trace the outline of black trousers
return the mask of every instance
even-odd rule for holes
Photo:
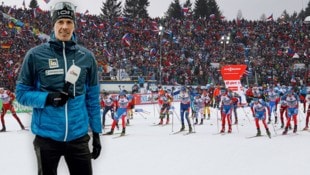
[[[40,137],[41,136],[36,136],[33,142],[35,151],[37,157],[38,169],[38,175],[57,175],[57,169],[61,156],[64,156],[66,162],[69,169],[70,175],[92,175],[91,156],[88,143],[90,139],[89,135],[85,135],[85,136],[69,142],[61,142],[46,138]]]

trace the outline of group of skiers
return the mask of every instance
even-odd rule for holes
[[[111,128],[112,129],[108,132],[104,134],[108,135],[112,135],[114,132],[115,127],[118,127],[118,121],[121,120],[122,124],[122,129],[121,136],[125,135],[126,131],[126,125],[129,125],[130,122],[129,122],[133,115],[133,111],[135,104],[135,100],[133,95],[129,94],[128,94],[126,90],[121,90],[119,94],[117,96],[113,96],[107,92],[105,92],[101,93],[101,98],[100,102],[103,109],[102,118],[102,124],[104,129],[105,127],[106,123],[106,117],[108,112],[110,111],[111,117],[113,120]]]
[[[206,88],[202,88],[199,86],[195,89],[191,87],[182,86],[179,90],[171,89],[173,90],[163,90],[160,85],[158,88],[158,95],[154,95],[160,107],[160,120],[159,125],[163,124],[163,120],[166,114],[167,117],[166,124],[169,123],[169,109],[174,96],[176,96],[180,102],[180,113],[181,127],[180,131],[185,131],[185,120],[188,127],[188,132],[192,132],[193,128],[190,120],[192,117],[194,125],[198,124],[202,125],[205,119],[209,120],[211,116],[210,108],[212,107],[221,110],[221,114],[222,128],[220,132],[223,133],[225,132],[225,125],[227,120],[228,129],[227,132],[230,133],[232,132],[231,124],[232,126],[232,120],[231,116],[234,112],[235,122],[233,123],[238,124],[238,119],[236,109],[241,100],[240,101],[240,96],[227,89],[219,87],[213,88],[213,86],[207,86]]]
[[[274,123],[277,124],[278,122],[278,106],[280,106],[279,113],[280,117],[281,127],[285,130],[281,133],[285,136],[288,132],[288,130],[293,129],[293,133],[297,132],[298,116],[300,113],[299,109],[299,105],[302,104],[303,112],[306,113],[307,93],[307,87],[303,85],[301,87],[291,86],[273,86],[265,87],[267,86],[260,87],[256,86],[250,87],[246,90],[246,96],[248,104],[251,101],[250,105],[254,116],[256,120],[257,131],[257,135],[260,135],[260,129],[258,124],[258,120],[262,120],[266,130],[267,134],[270,135],[266,122],[267,116],[269,125],[272,121],[272,116],[274,119]],[[304,130],[308,130],[308,126],[310,113],[308,106],[308,111],[306,117],[306,121]],[[291,122],[293,120],[293,127],[292,129]]]
[[[237,93],[228,89],[218,85],[213,87],[211,83],[202,88],[198,86],[195,88],[183,86],[177,91],[173,88],[164,90],[161,86],[158,87],[158,91],[155,92],[155,100],[157,100],[160,107],[160,120],[159,125],[164,124],[164,119],[166,115],[166,124],[169,124],[169,110],[171,107],[171,102],[173,102],[175,96],[179,102],[180,100],[180,109],[181,131],[185,130],[185,120],[190,132],[192,132],[192,126],[190,120],[191,116],[193,120],[193,124],[198,124],[199,119],[200,120],[199,124],[203,124],[204,119],[210,119],[210,108],[212,107],[220,111],[221,128],[220,133],[226,132],[231,133],[233,124],[238,124],[238,120],[237,107],[250,107],[257,131],[257,136],[261,136],[260,122],[262,123],[269,137],[271,134],[267,124],[278,124],[278,116],[280,117],[281,127],[283,130],[282,134],[286,135],[290,129],[293,129],[293,133],[297,133],[297,119],[299,111],[299,104],[302,104],[304,113],[306,113],[307,91],[307,87],[305,86],[298,87],[288,86],[260,86],[255,85],[245,89],[246,102],[241,102],[241,96]],[[309,124],[310,111],[308,106],[304,131],[309,129],[308,123]],[[293,121],[293,126],[291,125],[291,121]],[[232,121],[234,115],[234,123]],[[277,109],[279,105],[280,110]]]
[[[164,89],[159,85],[156,91],[152,92],[152,96],[153,100],[158,102],[159,108],[159,125],[169,124],[172,106],[171,104],[176,96],[180,104],[180,116],[181,126],[180,131],[184,131],[187,124],[188,132],[192,132],[193,128],[191,122],[191,118],[194,125],[203,123],[205,119],[209,120],[211,116],[210,107],[220,111],[221,128],[219,133],[231,133],[233,124],[238,124],[238,120],[237,107],[250,107],[257,131],[257,136],[263,135],[261,133],[260,121],[262,123],[267,135],[270,136],[270,131],[267,124],[276,124],[280,121],[280,126],[283,130],[282,134],[286,135],[291,128],[294,134],[297,132],[298,123],[299,105],[302,104],[303,113],[306,113],[306,117],[304,130],[309,130],[310,106],[310,102],[307,108],[307,86],[298,87],[286,86],[261,86],[253,85],[245,89],[245,93],[246,103],[242,103],[240,95],[226,88],[219,86],[213,86],[209,84],[202,88],[198,86],[195,88],[183,86],[179,89]],[[122,124],[122,130],[121,135],[125,135],[126,128],[133,116],[135,101],[135,95],[129,93],[125,90],[121,90],[119,94],[113,96],[107,92],[101,93],[102,121],[103,128],[106,124],[106,117],[109,111],[113,120],[111,130],[105,134],[113,134],[115,127],[118,127],[118,121],[121,120]],[[1,118],[2,127],[1,131],[6,131],[4,116],[9,109],[14,117],[22,129],[26,129],[25,128],[15,111],[14,107],[12,103],[15,98],[14,93],[0,87],[0,95],[2,103]],[[234,123],[232,121],[234,118]]]

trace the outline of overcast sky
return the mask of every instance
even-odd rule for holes
[[[278,18],[282,13],[285,9],[290,15],[294,12],[299,13],[301,10],[306,8],[309,0],[217,0],[220,9],[227,20],[231,20],[236,18],[238,11],[241,10],[242,14],[245,19],[251,20],[255,20],[259,19],[264,13],[267,17],[273,14],[274,18]],[[104,2],[107,0],[66,0],[76,2],[79,12],[84,12],[87,10],[89,10],[91,14],[99,14],[102,6],[102,2]],[[164,12],[166,12],[169,6],[174,0],[149,0],[150,4],[148,8],[149,16],[154,17],[163,16]],[[16,5],[21,8],[23,0],[0,0],[6,5]],[[60,1],[58,0],[52,0],[47,4],[42,0],[37,0],[41,9],[48,10],[51,5],[55,1]],[[27,8],[31,0],[25,0]],[[187,0],[180,0],[180,3],[182,4]],[[195,0],[191,0],[193,7]],[[126,1],[122,0],[124,2]]]

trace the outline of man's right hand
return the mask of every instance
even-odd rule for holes
[[[62,92],[50,92],[47,97],[46,100],[46,105],[51,105],[55,107],[59,107],[64,105],[68,101],[69,95]]]

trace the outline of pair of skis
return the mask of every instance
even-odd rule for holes
[[[230,133],[228,132],[224,133],[226,132],[219,132],[217,133],[212,134],[215,135],[229,135],[233,133],[231,131]]]
[[[183,133],[183,135],[188,135],[196,133],[195,131],[191,131],[191,132],[183,130],[184,131],[180,131],[172,132],[171,135],[175,135],[178,134]]]
[[[165,124],[167,123],[164,124],[163,122],[163,124],[157,123],[158,124],[154,123],[153,124],[152,126],[160,126],[164,127],[165,126],[169,126],[171,124],[169,123]]]
[[[14,132],[21,132],[26,131],[30,131],[30,129],[28,128],[23,128],[25,129],[15,130],[10,130],[0,131],[0,133]]]
[[[119,138],[123,137],[128,136],[128,134],[124,134],[120,133],[116,136],[112,138],[116,139],[114,138]],[[102,134],[102,136],[112,136],[115,134],[109,134],[106,133]]]
[[[268,136],[269,139],[271,139],[271,135],[257,135],[253,136],[245,137],[248,139],[255,138]]]

